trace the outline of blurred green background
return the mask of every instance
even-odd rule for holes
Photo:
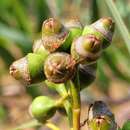
[[[42,83],[33,85],[30,87],[28,87],[24,84],[16,80],[9,75],[9,67],[12,62],[22,57],[28,53],[32,51],[32,47],[34,40],[38,39],[41,35],[41,30],[42,22],[46,19],[50,17],[54,17],[59,19],[63,21],[70,18],[75,17],[79,18],[83,24],[83,25],[90,24],[100,18],[110,16],[116,21],[118,21],[117,15],[113,17],[113,12],[108,5],[107,0],[0,0],[0,130],[9,130],[14,127],[30,119],[28,112],[28,107],[32,99],[38,95],[43,94],[50,94],[55,95],[55,93],[46,89]],[[122,25],[120,23],[116,23],[116,27],[112,45],[103,53],[101,58],[98,62],[97,78],[93,84],[89,88],[82,91],[82,100],[83,104],[82,117],[82,121],[87,115],[87,107],[89,103],[95,100],[103,100],[108,103],[115,114],[119,126],[122,126],[123,122],[130,118],[130,56],[129,49],[130,45],[127,44],[130,40],[129,36],[125,41],[125,31],[123,35]],[[118,12],[122,18],[129,32],[130,29],[130,0],[114,0],[116,6],[118,10]],[[63,124],[65,120],[62,116],[62,120],[59,119],[59,115],[54,116],[54,121],[58,122],[63,129],[67,126]],[[37,128],[41,130],[46,128]],[[34,129],[26,129],[29,130],[36,130]]]

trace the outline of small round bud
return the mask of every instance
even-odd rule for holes
[[[44,36],[45,35],[49,35],[58,34],[61,30],[63,25],[61,24],[59,20],[52,18],[50,18],[48,19],[43,22],[42,31],[42,35]]]
[[[59,52],[51,54],[50,54],[46,60],[44,66],[44,70],[46,78],[50,81],[56,83],[62,83],[66,81],[71,78],[72,78],[73,74],[74,76],[75,68],[75,62],[69,54],[65,53],[57,53]]]
[[[107,17],[109,18],[102,18],[97,21],[89,26],[86,26],[84,29],[83,33],[82,33],[83,35],[92,34],[96,36],[97,37],[102,40],[103,43],[102,46],[103,49],[107,48],[110,44],[111,43],[114,31],[115,24],[114,23],[111,18]]]
[[[89,64],[90,63],[94,62],[99,58],[101,50],[101,47],[102,45],[99,39],[98,39],[93,35],[83,35],[85,36],[81,36],[78,38],[72,43],[71,52],[72,57],[76,60],[77,63],[82,63],[84,62]]]
[[[78,68],[79,72],[78,75],[79,73],[79,78],[81,90],[87,87],[88,86],[95,80],[96,76],[97,63],[93,63],[95,64],[86,65],[88,64],[79,64]]]
[[[53,116],[55,114],[56,110],[56,104],[55,100],[51,99],[50,97],[44,96],[39,96],[35,98],[32,103],[30,107],[30,110],[29,111],[32,116],[38,120],[42,122],[46,121],[47,120]]]

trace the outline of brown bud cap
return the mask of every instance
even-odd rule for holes
[[[50,54],[46,60],[44,66],[44,70],[46,78],[50,81],[56,83],[61,83],[65,82],[69,79],[72,78],[73,75],[75,71],[75,62],[69,54],[65,53],[57,53],[59,52],[51,54]]]
[[[62,28],[62,25],[59,20],[52,18],[50,18],[46,20],[43,22],[42,30],[42,34],[45,35],[51,35],[56,34],[60,32]]]
[[[25,57],[18,60],[14,62],[13,63],[10,67],[10,74],[15,78],[19,80],[26,81],[24,82],[28,84],[32,83],[36,83],[41,81],[45,79],[45,78],[44,74],[42,70],[44,62],[45,58],[44,60],[45,56],[44,58],[43,55],[41,55],[33,53],[27,53],[29,54],[25,56]]]
[[[103,35],[106,39],[107,40],[110,42],[112,41],[113,34],[114,30],[115,24],[110,17],[106,17],[108,18],[102,18],[97,21],[91,25],[91,26],[101,33],[103,34]]]
[[[53,18],[51,18],[47,20],[43,23],[42,34],[42,39],[43,45],[46,50],[50,52],[54,52],[55,51],[62,46],[69,35],[69,31],[57,20]]]
[[[65,29],[64,31],[59,34],[60,35],[48,36],[44,36],[42,39],[43,44],[45,49],[49,51],[50,52],[54,52],[55,51],[62,46],[68,36],[68,33]]]
[[[28,62],[26,57],[25,57],[23,58],[22,58],[14,62],[13,63],[10,67],[10,74],[16,79],[22,79],[28,82],[30,82],[31,78],[30,77],[28,66]]]

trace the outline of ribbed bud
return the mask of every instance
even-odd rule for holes
[[[39,96],[35,98],[32,103],[29,109],[30,114],[39,121],[43,123],[45,121],[49,119],[55,114],[56,110],[56,104],[55,100],[51,99],[50,97],[44,96]]]
[[[96,76],[97,63],[93,63],[95,64],[86,65],[88,64],[79,64],[78,68],[79,72],[78,75],[79,73],[79,78],[81,90],[87,87],[88,86],[95,80]]]
[[[51,54],[50,54],[46,60],[44,66],[44,70],[46,78],[50,81],[56,83],[63,83],[65,82],[73,76],[75,71],[75,62],[69,54],[65,53],[57,53],[59,52]]]
[[[102,40],[103,43],[102,46],[103,49],[109,46],[112,41],[113,33],[114,33],[114,29],[115,25],[111,18],[107,17],[108,18],[102,18],[97,21],[89,26],[87,26],[85,27],[83,32],[82,35],[85,35],[92,34],[99,38],[101,40]]]
[[[72,44],[71,50],[71,54],[72,56],[76,61],[76,63],[85,63],[83,62],[90,64],[88,63],[97,62],[95,61],[99,58],[101,51],[101,47],[102,45],[99,39],[98,39],[93,35],[83,35],[85,36],[81,36],[75,40],[74,41]]]
[[[42,39],[43,45],[46,50],[50,52],[53,52],[60,48],[62,46],[69,35],[69,31],[57,20],[53,18],[49,18],[51,19],[47,19],[43,24],[42,31]]]
[[[43,68],[44,60],[42,56],[37,54],[29,53],[27,56],[18,60],[13,63],[12,64],[10,67],[10,73],[14,78],[23,80],[27,82],[28,84],[37,82],[45,79],[44,74],[42,68]]]
[[[114,116],[112,112],[110,111],[105,103],[101,101],[95,101],[97,102],[93,102],[95,103],[91,105],[90,106],[88,113],[88,123],[87,121],[89,129],[90,130],[99,130],[97,129],[102,130],[116,130],[117,128],[117,124],[115,122]]]

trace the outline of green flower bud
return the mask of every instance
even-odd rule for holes
[[[29,53],[28,55],[23,58],[22,58],[18,60],[13,63],[12,64],[10,67],[10,73],[13,77],[17,79],[21,79],[25,81],[30,84],[30,83],[34,83],[45,79],[44,74],[42,68],[43,68],[44,60],[45,60],[42,56],[37,54]]]
[[[51,99],[50,97],[44,96],[39,96],[35,98],[32,103],[30,107],[30,110],[29,111],[32,116],[41,122],[43,122],[47,120],[52,117],[55,113],[57,108],[57,104],[56,104],[55,100]]]
[[[57,20],[53,18],[49,18],[51,19],[47,19],[43,24],[42,31],[42,40],[44,48],[50,52],[53,52],[60,48],[64,43],[66,39],[69,35],[69,31]]]
[[[97,63],[95,63],[93,64],[88,65],[84,64],[79,64],[78,68],[79,72],[78,75],[79,73],[79,78],[81,90],[87,87],[88,86],[95,80],[96,76]]]
[[[85,27],[82,34],[83,35],[93,34],[94,35],[103,42],[102,47],[104,49],[109,46],[112,40],[113,35],[114,31],[114,26],[115,28],[114,24],[115,25],[111,18],[107,17],[109,18],[102,18],[97,21],[89,26],[85,26]]]
[[[69,54],[65,53],[59,53],[61,52],[57,53],[59,52],[51,54],[50,54],[46,60],[44,66],[44,70],[46,78],[50,81],[56,83],[62,83],[66,81],[71,78],[72,78],[73,74],[74,76],[75,68],[75,62]]]
[[[97,102],[93,102],[95,103],[91,105],[90,106],[88,113],[88,126],[90,130],[116,130],[117,128],[117,123],[116,125],[113,113],[110,112],[112,111],[110,111],[105,103],[101,101],[95,101]]]
[[[81,35],[82,33],[83,28],[81,22],[77,19],[71,19],[67,21],[67,23],[66,21],[64,25],[69,31],[69,35],[66,40],[64,44],[63,43],[62,47],[64,50],[69,50],[72,43],[74,39],[75,39]]]
[[[72,57],[76,60],[76,63],[87,63],[87,64],[95,62],[99,57],[101,52],[101,47],[102,45],[99,39],[98,39],[93,35],[83,35],[85,36],[81,36],[75,40],[74,41],[72,44],[71,49],[71,53]]]

